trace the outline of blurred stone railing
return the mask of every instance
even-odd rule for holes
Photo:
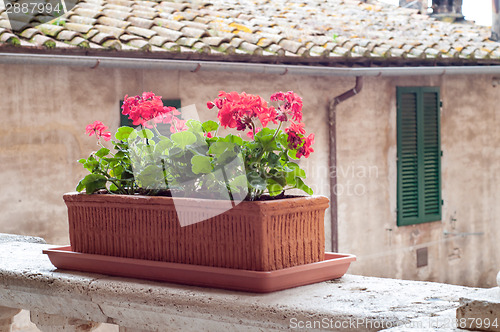
[[[56,270],[42,250],[50,247],[42,239],[0,235],[0,331],[9,331],[12,318],[21,308],[31,311],[31,319],[41,331],[92,331],[102,322],[119,325],[121,331],[239,331],[298,330],[360,331],[457,330],[457,308],[468,314],[472,312],[462,307],[474,308],[473,303],[463,299],[461,308],[460,299],[489,296],[489,304],[494,311],[490,314],[500,318],[498,309],[500,294],[498,288],[487,290],[434,283],[376,278],[348,275],[339,279],[268,294],[257,294],[112,277],[95,274]]]

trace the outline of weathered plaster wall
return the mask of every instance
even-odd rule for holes
[[[455,76],[437,77],[385,78],[366,78],[363,93],[341,104],[338,111],[338,155],[339,169],[339,190],[344,189],[344,193],[339,192],[339,217],[340,250],[358,254],[358,261],[349,272],[407,279],[420,279],[468,285],[493,286],[495,274],[500,265],[500,254],[496,243],[500,237],[500,224],[498,217],[500,210],[500,177],[499,172],[500,150],[500,138],[498,134],[500,97],[497,89],[491,86],[491,75],[462,77]],[[441,117],[442,157],[442,194],[444,203],[441,222],[401,227],[396,227],[396,152],[396,86],[440,86],[443,105]],[[416,249],[428,248],[428,266],[417,268]],[[485,233],[481,235],[467,235],[461,233]],[[447,231],[456,235],[445,235]]]
[[[352,265],[350,272],[368,275],[428,280],[471,285],[494,286],[494,278],[500,264],[500,256],[495,246],[500,235],[499,214],[499,184],[500,137],[496,132],[500,122],[496,105],[500,103],[497,90],[491,86],[491,76],[471,77],[397,78],[366,78],[362,93],[338,106],[338,133],[339,251],[358,254],[358,262]],[[61,197],[64,192],[73,191],[76,184],[85,173],[76,161],[96,148],[95,140],[84,135],[85,126],[95,120],[101,120],[113,130],[119,126],[119,101],[126,94],[133,95],[146,91],[153,91],[167,99],[181,99],[183,106],[195,105],[202,120],[215,117],[215,112],[206,110],[206,101],[214,98],[220,89],[262,94],[266,98],[276,90],[293,90],[304,98],[304,118],[308,131],[316,134],[315,153],[301,163],[308,171],[308,182],[318,194],[329,195],[329,171],[327,145],[328,139],[327,106],[330,99],[353,86],[354,78],[324,78],[199,72],[155,71],[0,65],[0,111],[3,117],[0,138],[1,182],[0,203],[0,232],[36,235],[43,237],[52,243],[68,243],[65,207]],[[396,227],[396,117],[395,88],[404,85],[440,85],[444,104],[442,115],[443,181],[443,221],[416,226]],[[416,269],[415,249],[428,247],[429,266]],[[444,236],[444,230],[452,232],[485,232],[482,236]],[[330,218],[327,210],[326,226],[327,240],[330,236]]]

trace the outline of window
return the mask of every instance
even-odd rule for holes
[[[397,91],[397,147],[398,195],[397,225],[402,226],[441,220],[441,184],[440,163],[441,159],[440,136],[440,102],[439,87],[399,87]]]
[[[129,119],[127,115],[122,114],[122,110],[121,107],[123,104],[123,100],[120,100],[119,107],[120,105],[120,126],[124,126],[137,127],[133,125],[132,120]],[[180,110],[181,106],[181,101],[178,99],[174,99],[172,100],[162,100],[164,106],[167,106],[174,107]],[[162,124],[159,124],[158,127],[161,132],[162,126]]]

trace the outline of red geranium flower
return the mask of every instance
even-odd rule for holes
[[[240,94],[234,91],[229,93],[221,91],[218,98],[217,98],[212,102],[207,103],[208,108],[212,109],[215,105],[219,109],[218,118],[222,126],[231,128],[235,128],[240,131],[248,129],[252,129],[252,124],[254,120],[258,118],[264,128],[271,121],[276,124],[276,111],[273,107],[269,107],[266,101],[261,98],[260,96],[248,94],[244,92]]]
[[[314,142],[314,134],[312,133],[307,137],[306,137],[303,145],[298,150],[296,155],[299,159],[302,155],[303,156],[306,158],[308,158],[311,152],[314,152],[314,149],[310,147]]]
[[[95,121],[95,122],[86,126],[86,133],[90,136],[91,136],[95,134],[97,138],[98,139],[102,137],[105,141],[109,141],[111,138],[111,134],[109,131],[105,131],[109,128],[108,127],[103,125],[104,124],[100,121]]]
[[[296,122],[302,122],[302,109],[303,105],[302,98],[296,94],[292,91],[285,92],[277,92],[271,96],[271,101],[284,101],[279,107],[277,113],[277,120],[284,122],[289,120],[290,118]]]
[[[133,121],[133,125],[142,125],[146,127],[150,127],[152,126],[147,122],[152,120],[156,123],[161,123],[161,122],[170,124],[172,122],[173,116],[181,114],[173,107],[168,107],[164,106],[160,96],[156,96],[153,92],[144,92],[143,94],[132,97],[125,96],[123,105],[122,106],[122,114],[127,115]]]

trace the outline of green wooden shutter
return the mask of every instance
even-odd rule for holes
[[[123,100],[120,100],[119,107],[120,105],[120,126],[126,126],[135,127],[132,122],[133,121],[129,119],[127,115],[122,114],[121,106],[123,105]],[[181,108],[181,102],[178,98],[173,100],[162,100],[164,106],[168,106],[177,108],[177,109]]]
[[[398,115],[397,113],[398,137],[398,225],[401,226],[440,220],[441,216],[440,163],[441,156],[440,143],[440,106],[439,89],[430,87],[406,87],[397,89]]]

